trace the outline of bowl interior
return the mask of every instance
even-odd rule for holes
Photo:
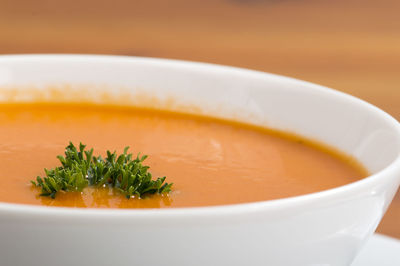
[[[104,102],[144,106],[209,115],[246,122],[267,127],[293,132],[330,145],[358,159],[372,173],[382,170],[397,158],[400,148],[399,126],[391,117],[373,106],[351,96],[320,86],[280,76],[253,71],[207,64],[192,63],[179,61],[154,59],[94,56],[47,56],[3,56],[0,61],[0,101],[30,101],[34,100],[49,101],[89,101],[99,103]]]

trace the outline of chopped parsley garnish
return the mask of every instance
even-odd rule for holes
[[[100,156],[93,156],[93,148],[89,150],[85,150],[86,145],[80,144],[78,150],[71,141],[65,150],[65,156],[57,156],[62,165],[50,170],[44,169],[46,177],[37,176],[36,181],[31,181],[34,186],[41,187],[41,192],[40,196],[48,196],[54,199],[58,191],[73,192],[82,192],[85,187],[90,186],[100,187],[101,186],[109,186],[114,188],[119,191],[128,198],[134,197],[139,198],[146,194],[167,193],[171,191],[172,183],[165,183],[166,177],[158,178],[153,181],[151,173],[148,172],[149,167],[141,164],[147,157],[147,155],[140,156],[140,153],[133,160],[133,155],[128,152],[129,147],[125,148],[123,153],[118,155],[114,152],[107,151],[107,155],[105,159]]]

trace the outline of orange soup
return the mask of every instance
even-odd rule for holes
[[[366,170],[353,159],[326,147],[293,135],[238,123],[197,116],[160,111],[111,106],[75,104],[2,104],[0,108],[0,181],[0,201],[16,203],[56,206],[102,208],[155,208],[204,206],[252,202],[282,198],[320,191],[351,183],[367,176]],[[106,150],[115,150],[121,152],[125,146],[130,146],[134,155],[138,152],[149,155],[145,163],[154,177],[167,176],[167,182],[173,182],[172,192],[167,195],[154,195],[139,199],[129,199],[110,188],[85,188],[83,192],[58,192],[55,199],[39,196],[41,190],[31,185],[29,181],[44,175],[44,168],[53,168],[60,165],[55,156],[62,154],[69,141],[76,143],[83,142],[103,155]]]

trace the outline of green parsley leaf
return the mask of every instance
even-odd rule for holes
[[[158,178],[153,181],[151,173],[148,172],[149,167],[141,164],[147,158],[147,154],[141,157],[139,153],[133,160],[133,155],[128,152],[129,147],[125,147],[123,153],[118,155],[114,152],[107,151],[107,156],[104,160],[101,156],[93,156],[94,149],[85,150],[86,145],[80,143],[78,150],[71,141],[65,149],[65,156],[56,156],[62,165],[51,170],[45,169],[45,177],[38,176],[35,181],[30,181],[33,185],[41,188],[41,192],[40,196],[48,196],[54,199],[58,191],[73,192],[82,192],[85,187],[89,186],[110,186],[117,189],[128,199],[134,197],[141,198],[143,195],[161,193],[170,193],[173,183],[165,183],[166,177]]]

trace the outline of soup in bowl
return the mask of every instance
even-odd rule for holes
[[[397,121],[375,107],[351,96],[307,82],[255,71],[207,64],[148,58],[70,55],[22,55],[0,57],[0,117],[2,145],[0,204],[0,258],[5,265],[229,265],[349,265],[363,244],[374,231],[398,188],[400,180],[400,127]],[[155,177],[166,175],[166,182],[174,182],[170,192],[137,197],[125,195],[108,186],[90,187],[78,192],[57,191],[52,197],[40,196],[41,190],[28,182],[38,175],[44,175],[43,168],[58,167],[56,155],[63,153],[68,141],[84,142],[104,156],[106,150],[121,152],[125,146],[130,146],[134,153],[141,152],[150,155],[146,162]]]

